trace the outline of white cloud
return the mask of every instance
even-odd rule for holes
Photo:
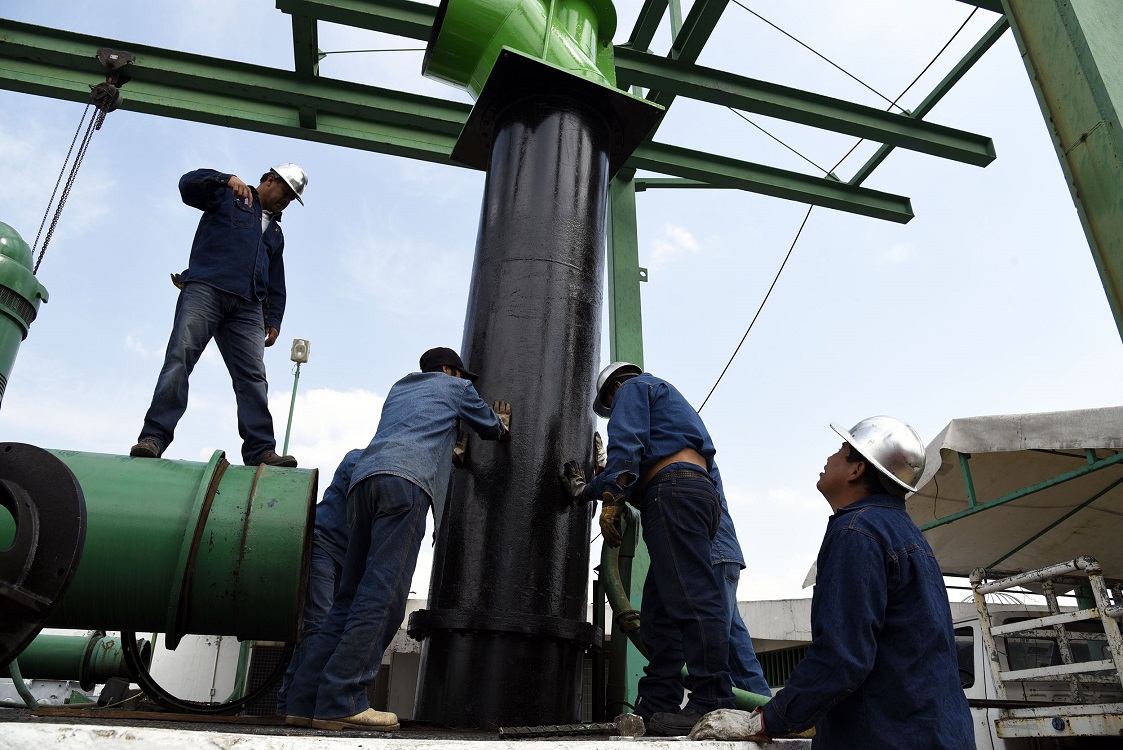
[[[648,262],[651,269],[656,270],[665,269],[685,257],[691,257],[699,255],[701,251],[701,245],[689,230],[682,226],[668,223],[664,224],[662,236],[654,240],[651,244],[651,254]]]
[[[364,390],[341,391],[323,388],[298,393],[293,413],[289,452],[297,457],[301,467],[321,469],[320,486],[321,491],[327,486],[339,462],[348,451],[366,446],[375,434],[385,396]],[[273,416],[279,452],[283,446],[292,390],[276,390],[270,398],[270,409]]]

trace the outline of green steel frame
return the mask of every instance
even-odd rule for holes
[[[1118,326],[1123,335],[1123,147],[1119,115],[1123,94],[1123,81],[1107,63],[1118,56],[1123,20],[1112,0],[960,0],[1002,15],[989,31],[912,113],[896,114],[695,65],[729,0],[696,0],[683,20],[678,0],[645,0],[627,42],[614,48],[617,86],[647,91],[646,98],[668,108],[678,95],[882,142],[880,150],[847,181],[789,171],[649,140],[637,149],[614,180],[610,189],[608,246],[609,328],[612,358],[643,363],[640,283],[647,278],[639,264],[636,193],[651,188],[732,188],[907,223],[913,215],[909,199],[860,187],[893,148],[906,148],[983,167],[995,157],[989,138],[925,122],[923,118],[1011,24],[1051,129]],[[134,111],[292,137],[446,164],[471,108],[456,102],[324,78],[319,75],[318,22],[323,21],[420,40],[428,40],[437,8],[408,0],[276,0],[276,8],[291,16],[294,68],[285,71],[0,20],[0,88],[82,102],[103,75],[94,53],[99,46],[127,50],[135,55],[121,107]],[[970,484],[968,457],[961,464],[971,496],[970,508],[926,526],[946,524],[1123,459],[1095,460],[1093,455],[1087,467],[1002,498],[979,505]],[[665,57],[647,51],[668,10],[673,40]],[[637,671],[629,661],[628,691],[633,694]],[[666,176],[636,178],[638,168]],[[645,549],[635,550],[642,569]]]

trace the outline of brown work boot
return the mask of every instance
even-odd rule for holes
[[[333,719],[314,719],[311,726],[316,729],[347,730],[392,731],[401,728],[395,713],[379,711],[369,708],[363,712],[352,716]]]
[[[140,440],[132,448],[129,455],[132,457],[147,458],[157,458],[161,456],[162,451],[157,441],[152,438],[145,438]]]
[[[273,450],[269,450],[260,455],[256,460],[247,463],[247,465],[254,466],[264,464],[274,466],[292,468],[297,467],[297,460],[292,455],[279,455]]]

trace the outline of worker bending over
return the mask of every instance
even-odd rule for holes
[[[721,582],[714,570],[713,545],[722,517],[721,497],[710,472],[716,452],[708,431],[696,411],[673,386],[630,363],[619,362],[607,366],[599,376],[593,410],[608,419],[608,460],[604,471],[587,483],[577,462],[568,462],[562,472],[569,494],[592,503],[606,494],[600,522],[607,543],[620,543],[614,521],[625,499],[640,511],[644,538],[650,555],[650,569],[644,584],[641,634],[651,657],[639,685],[636,712],[644,719],[650,735],[685,736],[706,712],[733,706],[728,647],[729,623]],[[682,709],[683,683],[689,691],[689,701]],[[689,675],[680,676],[684,659]]]
[[[440,530],[458,425],[461,420],[484,439],[503,440],[509,438],[510,406],[501,400],[489,407],[472,386],[478,375],[467,370],[457,353],[447,347],[427,350],[420,359],[420,372],[405,376],[392,387],[385,400],[376,434],[356,462],[347,499],[347,513],[351,527],[338,593],[323,626],[310,642],[288,690],[286,724],[324,729],[361,729],[384,731],[399,728],[395,714],[370,709],[365,689],[376,680],[383,654],[401,625],[430,505],[433,509],[436,529]]]

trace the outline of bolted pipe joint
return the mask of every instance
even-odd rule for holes
[[[41,302],[46,302],[48,297],[47,291],[34,275],[31,249],[18,233],[9,225],[0,221],[0,398],[1,402],[19,348],[36,316]]]

